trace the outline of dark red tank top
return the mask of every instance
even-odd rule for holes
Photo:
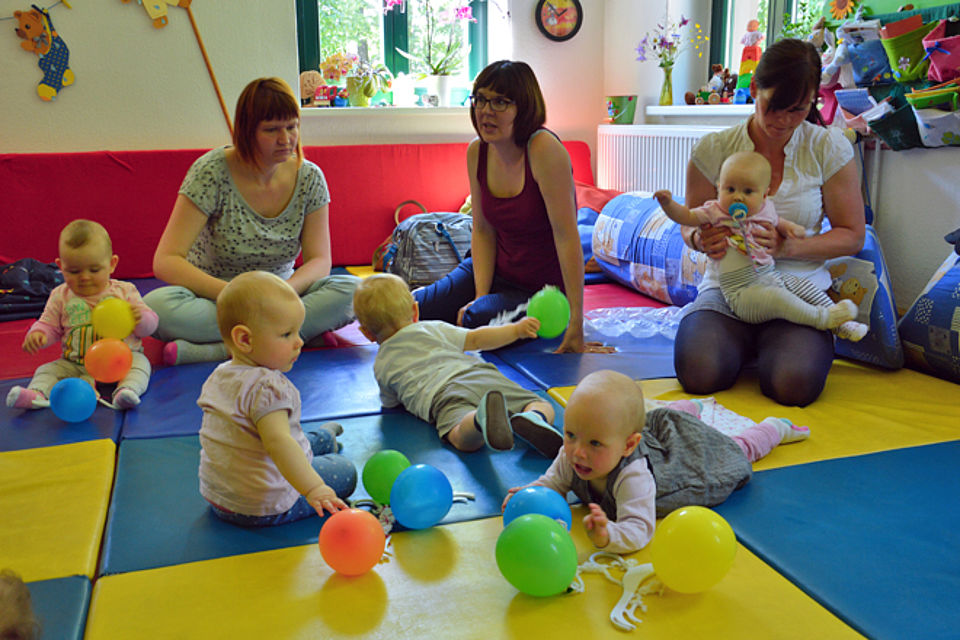
[[[495,228],[497,245],[495,274],[525,289],[536,291],[549,283],[563,290],[563,281],[551,225],[547,213],[546,206],[531,170],[528,151],[524,156],[524,187],[517,196],[502,198],[492,195],[487,184],[487,158],[488,144],[480,141],[477,175],[481,192],[481,205],[484,218]]]

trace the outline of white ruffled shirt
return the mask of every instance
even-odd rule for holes
[[[782,181],[776,194],[770,197],[780,217],[806,227],[808,235],[817,235],[821,230],[823,214],[822,186],[853,158],[853,147],[838,129],[821,127],[804,121],[793,133],[785,148],[785,158]],[[755,150],[755,146],[748,133],[749,118],[731,128],[708,134],[699,140],[692,152],[691,161],[707,180],[714,184],[718,181],[721,166],[724,160],[735,152]],[[777,270],[807,278],[824,291],[830,286],[831,278],[822,261],[787,259],[776,259]],[[719,287],[717,262],[710,259],[699,287],[700,291]]]

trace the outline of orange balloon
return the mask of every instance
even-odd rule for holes
[[[120,381],[126,376],[132,365],[132,352],[126,343],[119,339],[113,338],[103,338],[93,343],[86,352],[84,359],[84,363],[87,370],[94,379],[100,382],[109,383]]]
[[[379,562],[385,547],[385,535],[382,527],[377,518],[367,511],[359,509],[346,509],[330,515],[321,529],[318,541],[321,554],[329,566],[339,573],[348,576],[356,576],[367,572]]]

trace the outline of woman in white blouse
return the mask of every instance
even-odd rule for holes
[[[823,128],[816,105],[821,73],[820,53],[807,41],[785,39],[774,44],[765,51],[752,77],[750,89],[756,105],[754,114],[742,123],[704,137],[693,150],[687,169],[685,204],[692,208],[717,197],[716,184],[722,161],[736,151],[755,150],[767,158],[772,168],[770,195],[780,216],[806,227],[806,238],[785,238],[770,226],[756,238],[776,258],[777,269],[806,277],[827,290],[831,280],[823,264],[826,259],[857,253],[863,245],[865,220],[858,170],[851,145],[838,130]],[[745,366],[755,363],[762,393],[784,405],[807,406],[822,392],[834,355],[832,333],[779,320],[753,325],[739,320],[727,306],[720,291],[715,265],[710,261],[696,299],[686,309],[676,337],[675,366],[678,378],[687,393],[706,395],[732,386]],[[688,245],[718,260],[725,253],[728,228],[704,226],[683,228]],[[820,234],[824,216],[829,220],[830,230]]]

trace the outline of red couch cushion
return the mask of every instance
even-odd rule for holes
[[[27,256],[51,263],[57,254],[57,238],[62,227],[71,220],[82,217],[100,222],[110,232],[119,261],[115,278],[152,277],[152,257],[186,173],[193,161],[207,150],[185,150],[113,151],[48,154],[0,154],[0,183],[5,191],[0,199],[0,218],[8,223],[0,237],[0,262],[10,262]],[[326,175],[332,198],[330,210],[333,265],[369,264],[374,248],[393,230],[393,210],[402,200],[415,198],[434,211],[457,211],[469,192],[465,154],[467,143],[304,147],[306,157],[319,165]],[[589,146],[582,141],[564,142],[571,155],[575,179],[593,185]]]

